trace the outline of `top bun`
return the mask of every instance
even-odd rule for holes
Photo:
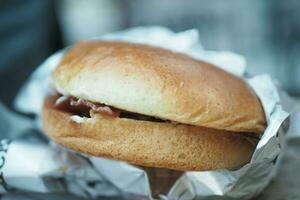
[[[188,56],[152,46],[122,42],[90,41],[78,43],[68,51],[53,74],[53,82],[57,91],[65,95],[69,95],[95,102],[101,103],[128,111],[186,124],[236,132],[251,132],[260,133],[264,131],[266,122],[262,107],[258,98],[248,85],[242,80],[208,63],[194,59]]]

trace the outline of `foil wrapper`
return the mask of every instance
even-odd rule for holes
[[[25,122],[20,130],[3,130],[10,135],[10,131],[19,132],[8,139],[2,140],[0,144],[0,156],[1,160],[0,167],[0,192],[20,191],[28,193],[47,193],[60,192],[88,198],[119,196],[129,199],[151,199],[151,190],[149,184],[149,178],[146,171],[124,162],[84,155],[68,150],[48,141],[42,134],[36,133],[40,129],[40,112],[43,101],[48,92],[49,77],[51,72],[57,65],[64,53],[65,49],[54,54],[38,67],[21,90],[15,101],[15,107],[19,112],[35,114],[36,120],[32,121],[14,116],[8,119],[5,123],[13,125],[16,121]],[[158,196],[162,199],[178,199],[182,200],[197,199],[249,199],[259,194],[267,185],[275,174],[280,161],[280,156],[285,144],[289,114],[281,108],[285,103],[280,101],[279,92],[271,78],[267,75],[249,76],[246,72],[246,62],[243,56],[223,51],[207,51],[200,44],[198,31],[193,29],[177,33],[163,27],[139,27],[95,38],[92,40],[121,40],[158,46],[187,54],[197,59],[201,59],[214,64],[223,69],[247,81],[261,100],[267,118],[268,126],[257,146],[250,162],[237,170],[198,171],[185,172],[180,176],[167,194]],[[9,112],[0,106],[0,115],[7,116]],[[296,118],[290,121],[291,126]],[[294,110],[292,105],[290,110]],[[296,129],[300,128],[292,126]]]

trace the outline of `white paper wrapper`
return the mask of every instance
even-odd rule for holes
[[[268,122],[268,126],[257,146],[250,163],[235,171],[223,170],[199,172],[187,172],[179,178],[167,195],[159,198],[166,199],[180,199],[185,200],[198,198],[203,199],[214,199],[218,198],[231,199],[249,199],[261,192],[266,186],[274,175],[279,162],[277,158],[284,147],[285,133],[283,123],[289,115],[282,108],[277,90],[269,75],[261,75],[245,78],[246,61],[242,56],[229,52],[206,51],[200,43],[198,31],[192,30],[176,33],[162,27],[140,27],[104,36],[94,39],[115,40],[122,40],[153,45],[188,54],[193,57],[205,60],[214,64],[235,75],[245,79],[251,86],[259,97],[263,105]],[[147,175],[144,171],[126,163],[102,158],[83,156],[71,152],[57,146],[40,141],[32,141],[27,138],[14,140],[6,145],[8,149],[5,153],[5,165],[0,170],[3,174],[3,179],[10,188],[39,192],[64,191],[86,197],[109,196],[135,196],[147,198],[151,196]],[[27,113],[33,113],[39,116],[43,100],[48,90],[49,74],[56,66],[65,51],[61,51],[48,58],[33,74],[16,99],[15,105],[18,110]],[[39,128],[39,117],[36,124]]]

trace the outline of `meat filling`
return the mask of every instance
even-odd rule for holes
[[[87,111],[89,112],[90,109],[96,112],[107,115],[113,117],[118,117],[120,113],[120,110],[113,108],[109,106],[103,105],[105,104],[95,103],[91,102],[86,100],[74,98],[75,97],[71,97],[70,100],[70,106],[76,108],[80,110]]]
[[[119,109],[104,104],[98,103],[93,102],[69,96],[69,97],[65,96],[61,96],[56,100],[55,107],[58,109],[65,110],[65,111],[73,113],[80,116],[89,117],[90,110],[92,110],[98,113],[112,117],[128,118],[138,120],[140,120],[158,122],[166,122],[166,120],[159,119],[154,117],[144,115],[136,113],[134,113]]]
[[[67,96],[61,96],[56,100],[55,107],[58,109],[60,109],[74,114],[83,117],[90,117],[90,110],[92,110],[98,113],[108,116],[112,117],[127,118],[137,120],[139,120],[157,122],[171,122],[169,121],[153,117],[127,111],[115,108],[114,107],[99,103],[92,102],[87,100],[79,99],[75,97]],[[259,139],[260,135],[253,133],[243,133],[244,137],[255,139]]]

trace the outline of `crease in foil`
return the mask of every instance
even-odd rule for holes
[[[282,109],[284,102],[280,102],[278,91],[272,79],[267,75],[259,75],[245,78],[246,62],[244,57],[227,51],[208,51],[201,45],[198,32],[194,29],[176,33],[164,27],[139,27],[95,38],[92,40],[121,40],[158,46],[179,52],[185,53],[197,59],[201,59],[214,64],[231,73],[246,80],[259,97],[265,110],[268,126],[257,146],[250,163],[236,170],[224,170],[197,172],[185,172],[176,182],[166,196],[161,196],[161,199],[180,199],[185,200],[198,198],[203,199],[214,199],[218,197],[226,199],[248,199],[254,197],[265,188],[275,174],[279,164],[281,152],[285,144],[286,129],[284,124],[289,114]],[[58,146],[44,139],[37,139],[37,135],[31,133],[33,128],[27,128],[25,132],[30,136],[10,140],[8,150],[5,154],[5,164],[0,170],[7,185],[14,190],[49,193],[62,191],[86,197],[111,196],[120,195],[151,198],[151,193],[146,173],[142,170],[124,162],[81,155]],[[48,87],[51,71],[56,67],[66,50],[62,50],[47,59],[44,63],[39,66],[19,93],[14,103],[16,109],[21,112],[37,114],[36,122],[32,122],[32,126],[40,129],[40,112],[43,100],[49,91]]]

